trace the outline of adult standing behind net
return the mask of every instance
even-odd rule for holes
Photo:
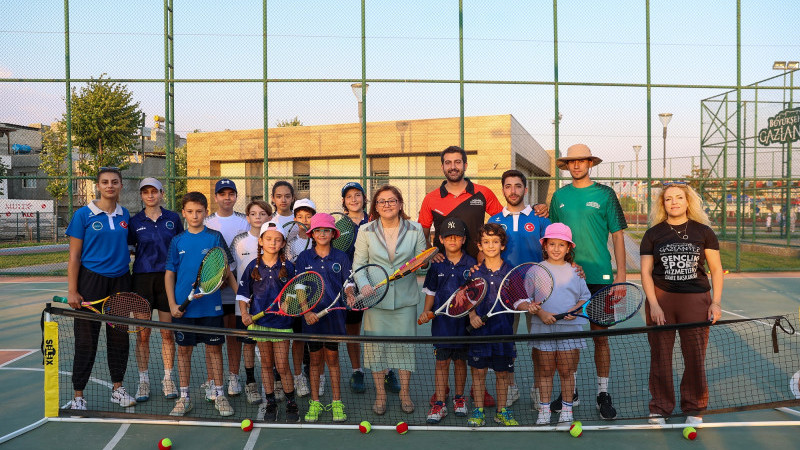
[[[602,162],[600,158],[593,156],[589,147],[583,144],[575,144],[568,148],[566,157],[559,158],[556,163],[559,169],[569,171],[573,182],[557,190],[550,201],[549,218],[554,223],[562,222],[572,229],[575,243],[575,263],[581,266],[585,273],[587,286],[592,294],[612,283],[626,282],[626,261],[623,230],[628,226],[614,189],[590,180],[590,169]],[[611,362],[608,338],[604,336],[593,337],[594,349],[594,359],[597,376],[597,407],[602,418],[608,420],[616,418],[617,413],[608,390]],[[609,233],[612,237],[617,273],[613,274],[610,255],[607,246]],[[561,395],[551,403],[551,411],[560,412],[562,401]],[[608,328],[591,324],[591,329],[596,330]],[[576,402],[579,394],[575,391],[572,403]]]
[[[647,297],[646,322],[647,326],[711,321],[713,323],[721,317],[721,300],[723,289],[723,274],[717,237],[709,225],[709,220],[702,208],[702,199],[686,182],[666,183],[659,194],[652,210],[651,221],[655,225],[646,231],[640,247],[643,288]],[[680,387],[681,409],[687,415],[686,424],[702,424],[701,413],[707,408],[709,396],[704,363],[709,334],[709,327],[679,329],[681,350],[685,368]],[[651,353],[649,388],[652,398],[649,405],[651,423],[664,424],[664,417],[671,415],[675,404],[672,364],[675,330],[648,333]],[[706,262],[711,273],[711,285],[705,269]],[[713,284],[713,297],[710,292]]]
[[[422,227],[418,223],[411,221],[403,209],[404,203],[401,192],[394,186],[384,185],[375,192],[369,209],[374,220],[362,227],[356,240],[353,267],[358,268],[366,264],[378,264],[392,273],[427,247]],[[365,312],[363,318],[363,333],[368,336],[416,336],[417,305],[422,301],[423,297],[415,276],[408,276],[390,283],[383,301]],[[387,404],[386,387],[391,387],[392,381],[386,377],[388,368],[400,369],[400,397],[402,409],[405,413],[412,413],[415,407],[410,394],[410,373],[415,370],[415,353],[413,344],[387,344],[365,343],[363,347],[364,353],[364,367],[372,370],[376,393],[373,411],[379,415],[385,414]]]
[[[127,244],[128,226],[130,219],[129,212],[118,203],[122,185],[122,178],[119,169],[114,167],[100,167],[96,180],[100,196],[75,212],[66,231],[70,239],[68,269],[68,304],[74,309],[81,309],[81,302],[99,300],[119,292],[129,291],[131,287],[130,256]],[[74,396],[70,406],[74,410],[86,410],[88,405],[83,395],[95,361],[101,322],[75,318],[74,323],[75,349],[72,373]],[[126,408],[136,404],[135,399],[128,394],[122,384],[126,370],[129,352],[129,337],[127,332],[116,329],[106,324],[106,342],[108,363],[112,385],[111,402]]]

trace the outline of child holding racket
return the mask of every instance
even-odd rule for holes
[[[306,228],[306,232],[294,227],[291,232],[296,238],[297,233],[302,233],[302,239],[293,239],[291,235],[287,234],[287,241],[284,251],[296,259],[304,251],[311,246],[307,234],[312,218],[316,212],[316,205],[311,199],[301,199],[294,202],[293,211],[295,221],[303,224]],[[292,340],[292,356],[294,372],[294,383],[297,389],[297,395],[301,397],[307,396],[310,392],[309,379],[309,372],[310,356],[305,341]],[[292,328],[295,333],[302,333],[303,320],[300,316],[294,319]],[[320,374],[320,395],[324,395],[325,385],[324,374]],[[305,363],[305,372],[303,367]]]
[[[261,226],[258,241],[258,256],[243,269],[241,280],[237,295],[243,324],[250,330],[291,333],[293,318],[274,314],[267,314],[253,323],[251,313],[264,311],[273,303],[275,298],[279,296],[284,285],[295,273],[294,265],[286,259],[284,251],[285,241],[285,230],[275,221],[268,221]],[[254,338],[257,343],[261,358],[261,375],[266,398],[264,421],[276,423],[278,414],[273,367],[275,367],[283,380],[284,394],[287,400],[286,421],[292,423],[299,422],[299,410],[295,400],[294,383],[289,367],[289,339],[278,339]]]
[[[316,314],[331,304],[337,297],[350,273],[351,262],[346,253],[332,247],[330,242],[339,235],[334,219],[330,214],[318,213],[311,219],[308,236],[314,239],[316,245],[301,253],[296,262],[297,271],[315,271],[323,277],[325,287],[323,298],[313,310],[304,315],[303,333],[315,334],[345,335],[345,310],[334,310],[320,319]],[[329,406],[332,413],[334,422],[344,422],[347,418],[341,398],[338,342],[327,342],[313,341],[308,343],[310,355],[310,366],[311,398],[309,409],[305,417],[306,422],[317,422],[324,406],[320,403],[320,378],[324,371],[324,364],[328,365],[331,379],[332,402]]]
[[[544,237],[540,239],[545,260],[541,264],[553,274],[554,287],[549,299],[530,321],[530,333],[535,334],[582,331],[584,325],[588,323],[586,319],[568,315],[561,320],[557,320],[554,315],[571,311],[577,306],[587,301],[591,296],[585,281],[576,273],[571,264],[574,260],[574,245],[571,229],[562,223],[553,223],[546,228]],[[573,422],[572,403],[564,400],[572,397],[575,387],[574,375],[578,366],[580,350],[586,347],[585,339],[552,339],[531,342],[533,359],[535,370],[535,381],[540,394],[539,414],[536,425],[550,424],[551,407],[549,400],[552,394],[554,373],[558,372],[561,383],[562,404],[558,422]]]
[[[418,321],[424,323],[429,320],[429,313],[441,307],[449,298],[469,277],[470,268],[477,264],[476,260],[463,251],[466,241],[467,231],[465,223],[457,218],[447,218],[442,224],[442,230],[437,234],[445,250],[445,261],[432,263],[426,275],[422,290],[426,295],[423,310]],[[427,423],[438,424],[448,413],[445,404],[448,386],[450,364],[452,359],[454,365],[455,393],[453,400],[453,408],[456,416],[464,417],[468,414],[464,394],[467,372],[466,366],[467,354],[467,346],[463,344],[434,344],[434,355],[436,360],[435,373],[435,393],[431,399],[432,407],[427,417]],[[466,336],[467,317],[457,318],[445,316],[434,317],[431,327],[431,336]]]
[[[182,213],[187,225],[187,230],[172,239],[168,253],[165,276],[165,285],[174,323],[223,328],[223,311],[220,293],[216,291],[192,300],[184,311],[180,310],[178,302],[183,303],[193,291],[192,287],[202,263],[205,254],[216,247],[224,249],[228,263],[232,262],[232,257],[221,233],[206,227],[204,221],[208,211],[208,200],[201,192],[189,192],[182,198]],[[195,346],[200,343],[206,344],[207,375],[212,389],[206,395],[208,401],[213,401],[216,408],[222,416],[231,416],[235,412],[223,392],[222,344],[225,340],[223,335],[194,333],[190,332],[175,332],[178,354],[180,386],[180,397],[169,415],[182,416],[189,412],[193,406],[189,394],[189,387],[192,353]],[[237,285],[234,275],[226,268],[224,277],[233,291]]]

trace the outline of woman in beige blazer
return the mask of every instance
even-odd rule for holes
[[[407,261],[426,248],[424,236],[420,224],[409,220],[409,216],[403,210],[403,196],[395,186],[384,185],[375,192],[369,209],[375,220],[361,226],[356,240],[353,267],[358,268],[365,264],[377,264],[382,266],[391,274]],[[416,336],[417,305],[424,299],[415,276],[409,276],[390,283],[386,297],[381,303],[365,312],[363,320],[364,336]],[[384,379],[387,369],[394,368],[399,369],[401,388],[399,394],[403,412],[410,413],[415,410],[409,389],[411,372],[415,370],[415,353],[413,344],[364,343],[364,366],[372,371],[376,390],[376,396],[373,409],[376,414],[385,414],[387,399]]]

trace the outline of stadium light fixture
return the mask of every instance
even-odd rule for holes
[[[786,66],[787,70],[795,70],[800,69],[800,61],[788,61]]]
[[[642,147],[641,145],[635,145],[634,144],[633,149],[635,153],[636,165],[636,178],[640,177],[639,176],[638,165],[639,167],[639,154]]]
[[[667,127],[669,122],[670,122],[673,115],[672,113],[660,113],[659,118],[663,126],[663,153],[662,172],[662,176],[666,178],[667,177],[666,170],[666,149]]]
[[[363,97],[366,93],[368,89],[369,85],[364,83],[362,90],[362,83],[354,83],[350,85],[358,103],[358,111],[359,121],[362,122],[363,120]]]
[[[787,66],[787,62],[785,61],[775,61],[773,65],[773,70],[786,70]]]

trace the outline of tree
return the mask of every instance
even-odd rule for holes
[[[94,178],[100,167],[109,166],[125,168],[133,148],[142,119],[139,102],[133,103],[133,95],[125,85],[104,79],[105,73],[98,80],[93,79],[78,91],[75,87],[71,93],[72,113],[72,132],[73,146],[79,148],[79,171]],[[66,122],[67,118],[65,113],[63,122]]]
[[[55,204],[55,211],[58,211],[59,200],[67,195],[69,179],[68,178],[69,168],[67,164],[68,151],[64,126],[56,126],[56,129],[51,128],[46,130],[42,135],[42,151],[39,156],[41,161],[39,168],[49,176],[48,183],[46,189],[54,200]]]
[[[278,120],[276,124],[277,127],[288,127],[303,126],[303,123],[301,122],[297,116],[290,120]]]

